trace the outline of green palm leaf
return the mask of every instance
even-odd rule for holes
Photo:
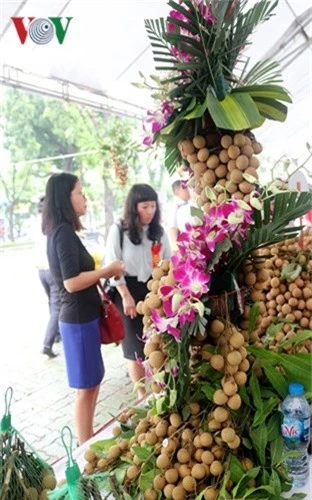
[[[244,92],[249,94],[252,98],[264,98],[275,99],[290,103],[292,103],[292,99],[286,89],[278,85],[272,85],[268,84],[266,85],[257,85],[238,87],[232,90],[232,93],[240,93]]]
[[[146,30],[149,38],[151,42],[152,47],[158,48],[162,48],[170,53],[170,49],[167,44],[164,38],[165,30],[165,22],[163,18],[158,19],[160,20],[144,20]]]
[[[239,249],[234,249],[230,256],[230,260],[228,264],[228,269],[232,271],[237,270],[244,260],[251,255],[252,250],[274,244],[289,238],[295,237],[303,227],[287,227],[289,223],[301,217],[312,209],[312,193],[287,192],[279,193],[265,203],[262,211],[260,212],[261,216],[261,221],[257,216],[257,223],[249,227],[247,236],[240,241],[241,245]],[[271,211],[271,204],[274,200],[274,207]]]
[[[227,95],[221,102],[208,91],[206,101],[208,110],[216,126],[224,129],[233,130],[240,130],[248,128],[253,128],[255,125],[261,118],[256,105],[251,97],[246,93],[239,93]]]
[[[286,120],[287,116],[287,107],[283,104],[278,101],[273,99],[263,98],[255,98],[254,101],[257,107],[260,114],[264,117],[269,119],[278,121],[282,122]]]
[[[234,65],[242,46],[246,43],[248,38],[255,28],[257,26],[261,23],[269,19],[272,15],[274,10],[278,4],[278,0],[272,2],[268,0],[262,0],[255,4],[246,12],[239,12],[237,16],[233,16],[233,21],[232,19],[233,26],[231,39],[229,42],[229,46],[231,50],[229,57],[229,62],[228,67],[232,69]],[[220,32],[220,36],[225,40],[225,33]],[[225,26],[224,29],[227,30],[229,26]]]
[[[276,62],[269,59],[265,59],[257,63],[250,69],[246,75],[241,74],[240,80],[242,80],[246,86],[259,85],[264,85],[269,84],[278,83],[282,82],[282,77],[280,71],[280,65]]]

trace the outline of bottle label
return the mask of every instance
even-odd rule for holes
[[[282,435],[285,440],[291,441],[295,441],[308,442],[309,438],[309,419],[300,420],[293,418],[286,417],[288,418],[284,418],[281,428]]]

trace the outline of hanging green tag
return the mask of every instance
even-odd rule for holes
[[[8,387],[5,394],[5,413],[2,418],[0,422],[0,431],[3,432],[7,432],[11,427],[11,420],[10,407],[12,399],[13,394],[13,390],[12,387]]]

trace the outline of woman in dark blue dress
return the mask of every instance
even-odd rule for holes
[[[116,260],[109,265],[97,270],[93,259],[84,246],[76,233],[82,228],[80,217],[86,213],[87,203],[79,180],[75,175],[68,173],[55,174],[48,180],[43,211],[43,233],[47,235],[47,251],[50,270],[59,288],[61,305],[59,317],[59,325],[64,348],[69,386],[77,389],[75,405],[75,422],[79,445],[93,436],[93,420],[100,384],[104,374],[104,367],[101,354],[100,331],[99,327],[100,321],[101,301],[96,284],[101,278],[109,278],[121,275],[124,267],[122,261]]]

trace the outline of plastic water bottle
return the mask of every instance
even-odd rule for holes
[[[288,468],[289,476],[293,479],[293,488],[301,488],[307,483],[309,476],[309,460],[307,451],[310,435],[310,412],[309,405],[305,397],[303,384],[298,383],[291,383],[288,388],[289,393],[281,405],[283,416],[283,422],[281,428],[282,435],[284,440],[284,451],[298,451],[301,455],[297,457],[290,457],[286,459],[286,464]]]

